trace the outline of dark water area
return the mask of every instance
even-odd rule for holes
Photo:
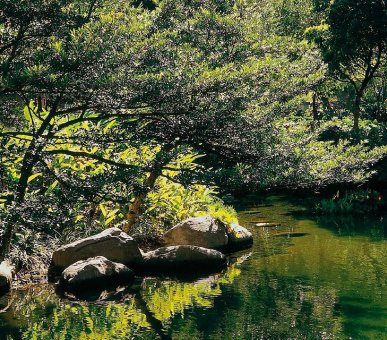
[[[203,278],[176,280],[157,278],[139,278],[134,286],[114,292],[103,292],[94,297],[94,302],[81,302],[59,294],[53,285],[32,286],[23,290],[16,290],[0,299],[0,309],[7,309],[0,314],[0,339],[223,339],[387,339],[387,219],[353,216],[318,219],[306,214],[302,199],[290,199],[283,197],[270,197],[259,202],[253,200],[239,207],[240,223],[254,233],[254,244],[253,248],[230,255],[231,264],[225,272]],[[254,226],[264,222],[272,222],[267,226]]]

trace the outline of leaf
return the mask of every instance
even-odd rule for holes
[[[38,174],[31,175],[28,179],[27,183],[28,182],[29,183],[37,177],[42,175],[42,173],[38,173]]]
[[[46,196],[49,195],[56,186],[58,183],[57,179],[56,181],[54,181],[52,185],[48,188],[45,194]]]
[[[120,209],[116,209],[112,211],[107,214],[107,217],[115,216],[116,214],[119,210]]]
[[[94,324],[92,319],[90,317],[86,317],[86,321],[88,329],[91,331],[93,331]]]
[[[113,216],[111,217],[105,221],[105,225],[108,225],[113,219],[114,221],[115,216]]]
[[[75,218],[75,222],[77,222],[85,216],[83,215],[79,215]]]
[[[114,120],[110,122],[104,129],[104,133],[106,134],[109,129],[115,124],[116,120]]]
[[[101,202],[100,207],[101,211],[104,217],[108,216],[107,215],[107,212],[105,208]]]
[[[24,114],[25,118],[28,122],[30,126],[32,125],[32,121],[29,107],[26,106],[24,109]]]

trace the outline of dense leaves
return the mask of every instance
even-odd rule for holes
[[[308,29],[307,35],[310,40],[314,40],[320,48],[322,53],[323,58],[328,64],[331,75],[337,79],[350,84],[355,91],[354,106],[353,112],[354,116],[354,127],[358,129],[359,123],[361,100],[369,84],[378,74],[381,68],[385,67],[385,59],[387,24],[387,8],[385,2],[381,0],[375,1],[361,0],[363,1],[343,0],[339,0],[326,5],[326,22],[320,26]],[[316,3],[317,7],[321,9],[321,3]]]
[[[22,234],[32,235],[28,240],[41,235],[70,235],[71,230],[77,230],[73,237],[115,224],[126,230],[161,230],[186,217],[208,212],[231,221],[235,212],[226,208],[214,196],[214,185],[220,186],[222,191],[326,184],[339,181],[363,181],[369,176],[368,167],[384,155],[383,128],[378,126],[373,137],[361,125],[356,134],[349,133],[342,122],[317,121],[331,119],[337,112],[333,106],[349,93],[348,87],[339,85],[336,79],[348,81],[362,97],[366,92],[372,102],[375,97],[364,90],[370,83],[378,89],[378,117],[382,117],[384,92],[375,77],[384,66],[384,10],[379,2],[370,11],[366,11],[365,3],[353,8],[351,1],[338,1],[315,10],[311,1],[176,1],[31,0],[27,1],[9,1],[0,4],[0,186],[2,253],[8,252],[11,239],[18,243]],[[327,23],[308,30],[308,37],[316,43],[323,55],[302,38],[307,26],[317,25],[325,15]],[[371,70],[353,69],[364,56]],[[346,30],[355,33],[342,44]],[[357,13],[355,22],[344,8]],[[338,126],[341,134],[331,133]],[[319,99],[324,103],[318,108]]]

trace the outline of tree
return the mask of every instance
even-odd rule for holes
[[[305,43],[274,36],[265,41],[259,40],[250,18],[240,14],[233,2],[225,0],[213,1],[164,0],[149,10],[142,5],[121,0],[92,2],[85,0],[62,1],[52,0],[64,15],[76,18],[57,30],[53,27],[37,39],[17,45],[17,56],[9,64],[8,71],[2,74],[3,96],[13,95],[16,100],[4,109],[0,127],[1,235],[3,257],[8,252],[15,231],[26,229],[45,232],[62,231],[66,225],[72,227],[81,219],[95,220],[97,210],[104,214],[104,225],[110,224],[118,205],[122,206],[127,220],[123,227],[127,232],[138,219],[142,203],[160,176],[186,185],[194,183],[216,183],[228,171],[254,183],[261,181],[266,185],[282,179],[281,172],[294,173],[294,180],[301,178],[292,165],[299,166],[301,158],[296,146],[305,143],[288,135],[278,118],[290,113],[300,104],[300,95],[306,95],[321,75],[321,65]],[[200,168],[193,169],[184,159],[198,153],[208,155]],[[32,27],[44,25],[47,21],[36,16]],[[10,42],[18,29],[16,25],[14,30],[4,33]],[[0,60],[9,59],[9,50],[3,51]],[[37,0],[31,0],[32,4],[44,4]],[[18,124],[8,117],[17,117]],[[268,173],[275,168],[275,177]]]
[[[55,177],[54,159],[47,159],[47,155],[67,155],[77,157],[85,157],[105,161],[103,156],[86,152],[85,149],[74,151],[65,143],[70,140],[77,145],[82,145],[82,137],[68,136],[66,132],[82,135],[83,124],[91,122],[108,124],[112,117],[128,118],[134,115],[121,109],[129,107],[135,110],[141,110],[141,105],[136,103],[135,94],[126,92],[125,82],[122,77],[123,67],[127,62],[133,67],[133,54],[139,51],[131,49],[143,36],[142,30],[146,24],[146,15],[142,16],[140,11],[128,6],[119,12],[109,1],[104,8],[101,2],[91,1],[52,1],[46,9],[46,3],[39,0],[31,1],[32,17],[24,23],[23,16],[29,9],[28,4],[16,2],[4,5],[1,13],[4,27],[2,41],[8,42],[3,47],[1,56],[2,66],[1,80],[3,100],[8,100],[10,95],[18,100],[4,109],[1,137],[2,146],[1,153],[3,169],[2,178],[7,215],[3,216],[2,253],[7,252],[12,235],[13,225],[27,222],[26,214],[32,206],[25,206],[28,186],[34,176],[38,173]],[[9,124],[9,118],[24,105],[26,119],[18,120],[18,124]],[[93,196],[93,192],[85,194],[87,183],[80,185],[84,196]],[[50,16],[53,12],[60,13],[59,30],[55,20],[58,15]],[[71,187],[70,181],[63,180],[56,178],[62,185]],[[124,170],[136,170],[135,166],[123,165]],[[62,150],[52,150],[55,145],[65,146]],[[105,160],[108,164],[115,165],[114,161]],[[17,159],[15,169],[10,165]],[[19,35],[20,39],[14,39],[15,34]],[[46,105],[40,104],[43,97]]]
[[[14,229],[21,225],[34,229],[59,222],[64,217],[71,217],[63,213],[64,205],[109,202],[131,203],[128,227],[135,221],[142,201],[167,165],[190,146],[236,161],[255,159],[262,153],[262,135],[255,133],[255,125],[246,112],[255,90],[254,83],[257,71],[253,63],[246,63],[248,56],[242,30],[233,19],[227,2],[219,1],[215,7],[212,2],[193,3],[188,6],[185,2],[163,1],[151,16],[147,11],[119,1],[115,3],[110,1],[96,6],[83,6],[75,10],[84,20],[78,26],[66,25],[61,32],[51,31],[33,46],[20,45],[18,54],[29,76],[28,81],[18,81],[15,87],[8,86],[5,92],[12,91],[25,107],[25,117],[19,125],[3,124],[1,133],[3,205],[5,213],[2,217],[2,254],[8,251]],[[141,153],[151,149],[152,156],[142,160]],[[8,74],[17,78],[17,65]],[[39,104],[38,96],[44,98],[45,106]],[[139,155],[138,157],[128,157],[128,151]],[[60,193],[54,199],[51,194],[58,189]],[[60,1],[58,7],[66,12]],[[83,2],[74,1],[74,7]],[[182,173],[190,170],[180,169]]]
[[[41,65],[32,63],[33,56],[47,48],[50,44],[50,38],[69,35],[70,29],[77,29],[87,22],[99,4],[99,0],[82,1],[64,0],[53,0],[45,1],[39,0],[17,1],[11,0],[0,3],[0,75],[1,79],[0,88],[0,121],[8,125],[20,123],[20,113],[24,107],[24,101],[22,97],[22,90],[27,86],[40,81]],[[42,94],[37,92],[35,99],[41,108],[45,100]]]
[[[307,38],[314,41],[321,50],[324,61],[328,63],[330,76],[340,81],[348,83],[354,88],[355,92],[353,115],[354,115],[354,129],[358,129],[361,109],[361,102],[366,89],[372,79],[378,76],[378,72],[385,63],[387,24],[387,7],[383,0],[372,1],[368,0],[357,1],[351,0],[339,0],[334,2],[322,1],[315,1],[316,8],[326,12],[326,22],[320,26],[307,29]]]

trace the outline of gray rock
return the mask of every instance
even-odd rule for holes
[[[86,290],[91,288],[105,286],[108,284],[115,284],[123,282],[129,282],[134,279],[134,274],[129,268],[122,264],[116,263],[109,260],[102,256],[99,256],[79,261],[71,265],[63,271],[60,280],[60,284],[66,288],[72,290]]]
[[[169,273],[177,270],[190,272],[195,271],[203,271],[207,272],[222,269],[227,266],[227,262],[225,256],[218,251],[211,249],[189,245],[182,245],[178,246],[163,247],[153,251],[144,254],[142,261],[138,264],[137,269],[141,272],[148,272]]]
[[[228,239],[226,232],[226,225],[221,221],[212,217],[207,215],[205,216],[188,219],[178,224],[164,234],[163,239],[165,246],[184,245],[194,245],[200,247],[215,249],[223,249],[227,247]]]
[[[63,269],[80,260],[85,260],[92,257],[99,256],[105,256],[108,260],[128,265],[142,257],[139,247],[136,242],[129,236],[118,228],[109,228],[101,233],[63,246],[53,253],[53,266]]]
[[[228,235],[229,239],[228,243],[229,249],[235,250],[240,249],[251,247],[253,243],[253,237],[251,233],[245,228],[241,226],[237,223],[232,223],[229,230]]]
[[[2,294],[8,292],[10,289],[12,281],[12,267],[7,261],[3,261],[0,265],[0,293]]]

